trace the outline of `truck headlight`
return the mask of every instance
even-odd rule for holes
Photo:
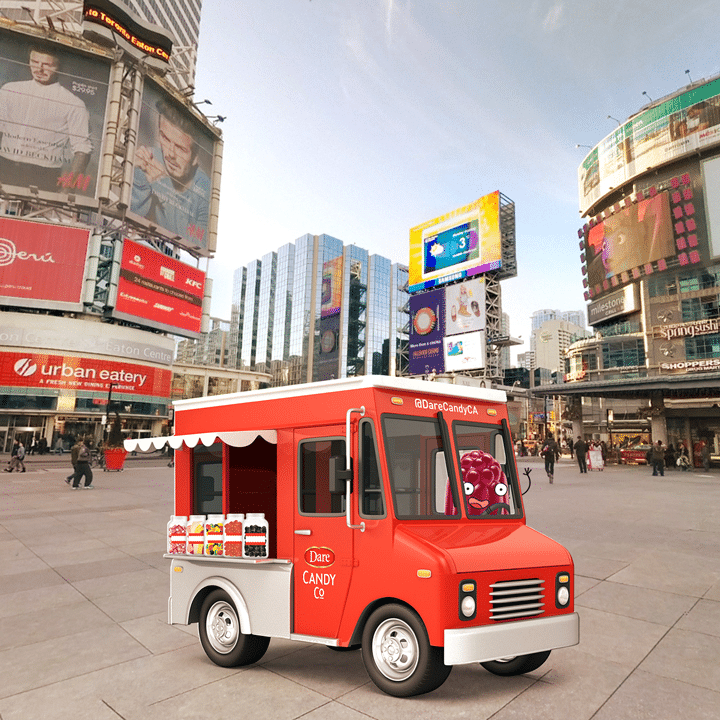
[[[476,601],[477,595],[476,581],[472,580],[463,580],[459,586],[459,596],[458,600],[459,618],[462,620],[470,620],[476,617],[477,609]]]
[[[555,586],[556,596],[556,607],[563,608],[569,604],[571,598],[570,591],[570,582],[571,578],[570,573],[566,572],[557,573]]]

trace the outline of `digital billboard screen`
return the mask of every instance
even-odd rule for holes
[[[472,277],[479,274],[500,268],[502,259],[500,223],[500,192],[496,191],[481,198],[468,205],[412,228],[410,235],[409,292],[417,292],[459,279]]]
[[[110,69],[110,61],[77,53],[55,44],[15,33],[0,32],[0,183],[5,186],[30,190],[31,185],[44,192],[69,193],[90,198],[95,197],[101,148],[104,131]]]
[[[178,334],[195,337],[201,332],[202,310],[206,274],[200,270],[138,243],[126,239],[124,242],[114,317],[128,320]]]
[[[443,342],[445,366],[446,371],[453,372],[483,368],[485,364],[485,335],[483,331],[445,337]]]
[[[445,287],[445,336],[477,331],[485,329],[486,322],[485,293],[485,278],[477,278],[457,284]]]
[[[603,197],[641,173],[716,144],[720,142],[720,77],[691,88],[637,114],[612,132],[590,151],[578,169],[580,212],[584,213]]]
[[[18,306],[73,310],[82,310],[82,296],[90,231],[61,225],[0,218],[0,300]]]
[[[138,140],[134,160],[134,172],[130,212],[161,229],[184,247],[207,254],[210,249],[208,234],[210,208],[213,155],[215,141],[188,109],[173,101],[153,83],[145,81],[139,120]]]
[[[676,245],[668,193],[663,192],[633,204],[611,215],[589,229],[586,236],[585,252],[587,265],[587,278],[590,288],[601,287],[605,281],[656,261],[676,255]]]

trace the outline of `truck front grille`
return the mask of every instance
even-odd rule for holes
[[[528,579],[496,582],[490,585],[491,608],[490,618],[495,621],[540,615],[544,612],[544,604],[543,579]]]

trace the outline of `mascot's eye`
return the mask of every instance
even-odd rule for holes
[[[497,496],[503,496],[507,493],[508,489],[507,485],[503,483],[499,483],[495,486],[494,491]]]
[[[472,483],[466,482],[464,484],[464,488],[465,494],[469,496],[473,493],[474,489],[474,485]]]

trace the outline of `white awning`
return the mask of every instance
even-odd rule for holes
[[[217,440],[234,447],[245,447],[253,443],[256,438],[260,437],[272,444],[277,444],[277,432],[273,430],[265,430],[261,431],[227,431],[191,434],[179,436],[169,436],[145,438],[129,439],[124,441],[125,450],[132,452],[138,449],[145,452],[153,448],[157,451],[167,445],[174,449],[180,448],[183,443],[192,449],[201,442],[205,446],[210,446]]]

